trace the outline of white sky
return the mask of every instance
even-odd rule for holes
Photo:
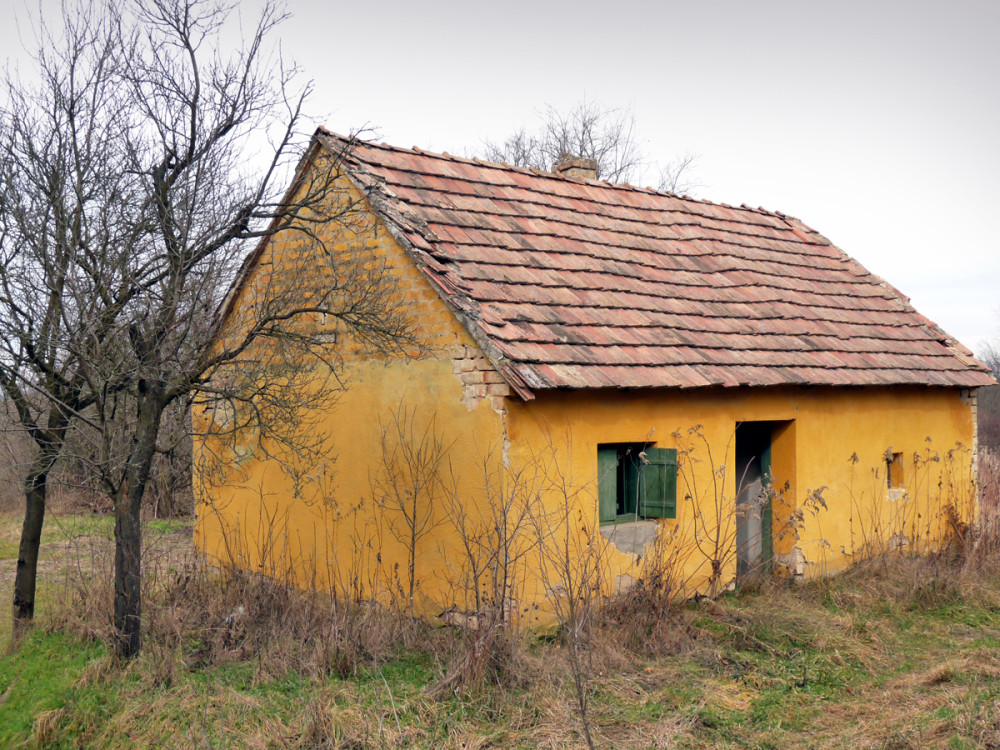
[[[318,121],[339,133],[369,124],[386,143],[463,154],[475,150],[483,139],[500,140],[519,125],[531,125],[545,103],[564,110],[584,98],[601,105],[633,107],[645,153],[662,163],[687,150],[698,154],[696,195],[710,200],[763,207],[795,215],[912,298],[915,307],[971,348],[1000,333],[1000,227],[994,235],[993,220],[1000,202],[1000,42],[1000,0],[933,2],[918,0],[762,0],[567,2],[512,0],[494,3],[455,0],[339,2],[324,0],[288,0],[292,18],[279,29],[284,53],[296,59],[316,85],[311,109]],[[0,31],[5,56],[20,54],[15,31],[10,24]],[[241,3],[248,18],[257,0]]]

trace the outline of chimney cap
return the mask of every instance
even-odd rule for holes
[[[598,163],[596,159],[568,154],[564,154],[557,158],[551,169],[554,173],[569,177],[583,179],[597,179],[598,173]]]

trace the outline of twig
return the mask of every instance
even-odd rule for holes
[[[378,672],[381,679],[386,688],[390,701],[398,731],[401,735],[402,733],[401,725],[392,692],[383,674],[381,667],[379,667]]]

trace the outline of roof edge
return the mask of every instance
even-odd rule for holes
[[[355,162],[345,167],[343,172],[364,197],[373,211],[385,225],[390,234],[403,249],[418,268],[445,305],[467,331],[505,383],[525,402],[535,399],[533,391],[507,362],[505,357],[488,338],[477,321],[479,317],[476,311],[463,309],[456,301],[456,295],[442,284],[443,279],[425,270],[434,262],[427,253],[414,245],[407,236],[404,223],[409,224],[421,235],[425,236],[424,228],[411,223],[408,218],[389,208],[387,203],[392,197],[385,194],[384,188],[376,178],[367,183],[358,177],[366,172],[362,163]],[[326,146],[324,138],[331,138],[342,144],[344,138],[321,127],[317,129],[318,142]]]

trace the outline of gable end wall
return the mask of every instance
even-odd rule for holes
[[[505,445],[507,386],[471,336],[383,222],[370,209],[349,229],[331,227],[324,239],[327,251],[338,257],[362,257],[367,263],[387,265],[396,284],[395,301],[413,321],[425,350],[394,358],[372,351],[342,326],[316,318],[305,323],[329,338],[347,386],[329,412],[319,415],[318,428],[326,438],[328,460],[310,469],[306,486],[294,487],[281,466],[262,451],[251,451],[224,486],[201,493],[195,542],[214,560],[255,570],[292,570],[299,582],[326,587],[357,587],[350,595],[383,598],[399,595],[401,571],[407,570],[408,553],[393,526],[399,519],[375,488],[386,470],[382,457],[403,432],[418,440],[423,433],[439,436],[447,451],[446,467],[457,479],[456,494],[468,497],[488,467],[500,466]],[[307,237],[278,238],[265,248],[234,302],[234,311],[251,304],[262,289],[299,282],[304,298],[319,293],[329,265],[321,247]],[[416,555],[423,585],[415,608],[433,613],[442,600],[432,583],[435,571],[446,565],[438,537],[449,522],[442,497],[432,503],[435,534],[420,541]],[[394,422],[400,414],[411,429],[398,431]],[[360,579],[351,572],[365,571]]]

